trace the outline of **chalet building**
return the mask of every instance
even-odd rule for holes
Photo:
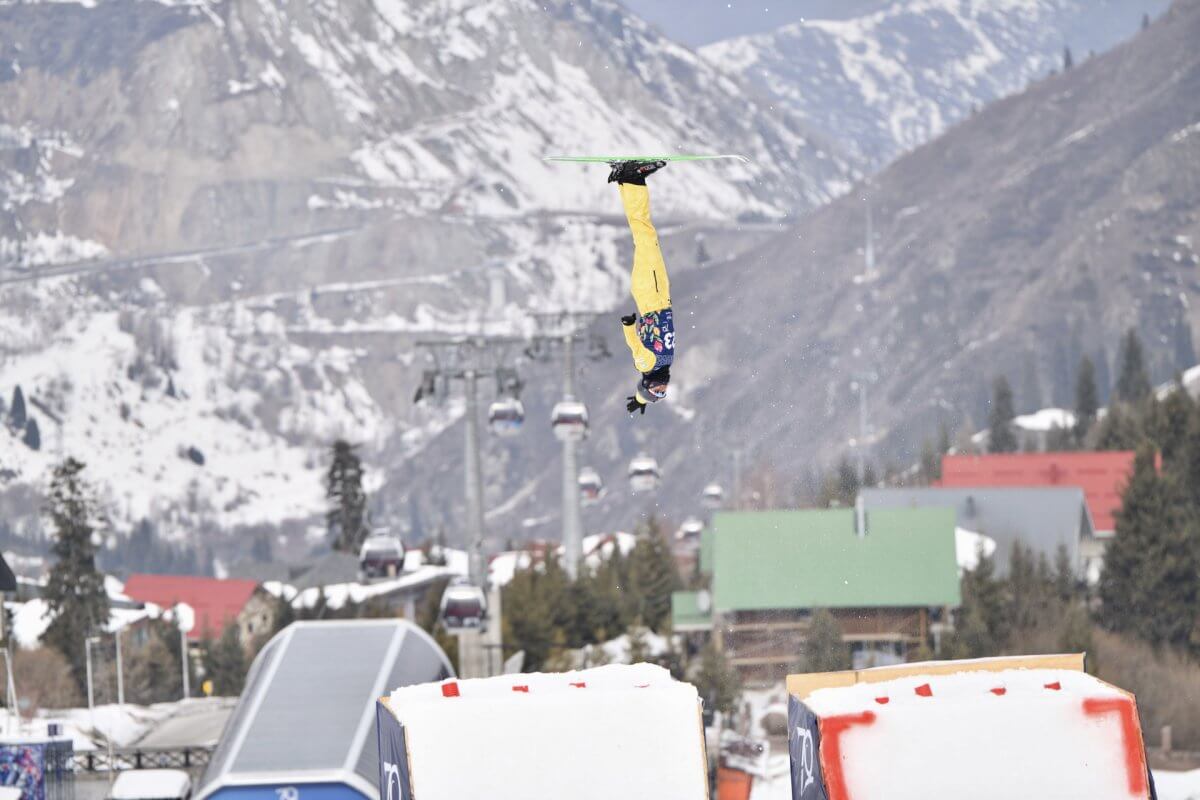
[[[1115,527],[1115,513],[1121,508],[1121,496],[1125,485],[1132,474],[1135,456],[1133,451],[1010,453],[978,455],[944,455],[942,461],[942,476],[937,485],[948,488],[995,487],[1077,487],[1083,490],[1098,538],[1110,537]]]
[[[1104,547],[1114,534],[1116,513],[1122,505],[1121,496],[1133,470],[1135,455],[1133,451],[1012,453],[977,455],[944,455],[942,462],[942,477],[938,485],[947,488],[1050,487],[1077,487],[1084,492],[1094,531],[1092,538],[1083,540],[1081,557],[1085,563],[1089,579],[1096,580],[1102,567]],[[1158,465],[1161,470],[1161,456]]]
[[[957,528],[984,535],[995,542],[994,562],[999,575],[1007,576],[1013,547],[1018,543],[1031,550],[1035,558],[1045,558],[1050,565],[1055,565],[1060,548],[1065,552],[1077,579],[1082,579],[1092,570],[1098,570],[1098,560],[1103,544],[1098,540],[1083,490],[1077,487],[991,488],[900,488],[863,489],[862,496],[868,510],[894,508],[950,508],[955,510]]]
[[[693,634],[708,631],[748,685],[772,684],[802,667],[805,641],[814,609],[829,609],[837,618],[857,668],[900,662],[924,643],[934,644],[949,625],[949,610],[961,604],[955,545],[955,512],[952,508],[872,509],[859,516],[854,509],[718,513],[701,540],[701,569],[711,577],[711,591],[675,593],[672,603],[674,630]]]
[[[222,579],[192,576],[134,574],[124,584],[124,594],[137,601],[154,604],[167,608],[182,602],[192,608],[195,615],[195,624],[187,634],[189,641],[196,642],[204,638],[217,639],[228,624],[236,624],[242,644],[249,647],[255,638],[270,631],[274,623],[275,599],[254,580]]]

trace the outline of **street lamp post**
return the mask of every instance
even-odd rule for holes
[[[85,638],[85,656],[88,706],[92,719],[94,728],[94,703],[93,670],[92,653],[91,648],[92,644],[99,641],[99,637],[94,636]]]
[[[190,699],[190,680],[189,671],[187,637],[187,631],[181,623],[180,628],[181,662],[182,674],[183,699]]]
[[[120,627],[114,632],[117,678],[118,704],[123,707],[125,703],[123,676],[123,671]]]
[[[0,655],[4,655],[7,675],[7,698],[10,712],[10,716],[16,724],[18,735],[20,731],[20,712],[19,701],[16,694],[13,672],[11,647],[6,645],[4,649],[0,651]],[[6,733],[8,730],[8,723],[6,720]]]

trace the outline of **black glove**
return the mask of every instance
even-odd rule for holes
[[[639,401],[636,396],[628,396],[626,408],[631,415],[638,412],[640,409],[640,413],[644,415],[647,406]]]
[[[635,324],[636,320],[636,315],[632,314],[628,314],[621,317],[621,321],[624,326],[631,326]]]

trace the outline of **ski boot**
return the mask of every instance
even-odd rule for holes
[[[633,160],[612,163],[608,182],[626,183],[638,185],[645,185],[645,180],[649,175],[666,166],[666,162],[661,160],[653,161],[642,161]]]

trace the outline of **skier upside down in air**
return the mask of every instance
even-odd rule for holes
[[[625,161],[613,165],[608,181],[617,183],[634,243],[631,289],[638,313],[621,317],[625,339],[632,353],[634,364],[641,377],[634,394],[627,398],[627,411],[645,413],[646,406],[665,397],[670,379],[670,367],[674,359],[675,334],[668,276],[655,229],[650,219],[649,194],[645,182],[646,177],[666,165],[666,161]]]

